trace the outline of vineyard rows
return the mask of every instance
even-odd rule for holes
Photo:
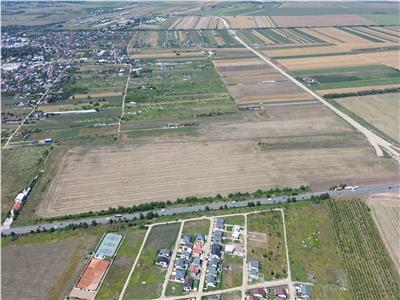
[[[357,200],[329,200],[329,210],[330,216],[333,221],[335,233],[338,244],[349,278],[351,289],[356,299],[368,300],[369,299],[397,299],[400,292],[398,275],[395,270],[393,263],[388,255],[377,230],[370,215],[367,205],[361,201]]]

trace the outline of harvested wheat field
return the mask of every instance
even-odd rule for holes
[[[397,92],[393,94],[373,95],[358,97],[350,97],[337,100],[338,103],[351,111],[389,136],[400,143],[399,121],[400,113],[400,96]]]
[[[391,193],[372,194],[366,197],[366,201],[372,212],[372,215],[384,242],[394,262],[399,273],[400,273],[400,199],[400,195],[396,192]]]
[[[327,68],[333,68],[348,67],[359,66],[376,65],[383,64],[395,68],[399,69],[400,67],[399,56],[397,51],[385,51],[380,52],[376,52],[361,54],[318,57],[297,58],[285,59],[279,59],[278,62],[287,69],[292,71],[307,70]]]
[[[231,28],[237,28],[235,29],[246,28],[256,28],[258,27],[255,20],[252,16],[225,16],[227,17],[223,17],[230,25]]]
[[[246,104],[271,102],[294,101],[313,100],[310,96],[298,87],[284,77],[274,69],[259,59],[255,58],[253,59],[216,60],[213,61],[218,72],[226,85],[229,92],[234,98],[237,104]]]
[[[229,120],[223,121],[207,122],[195,136],[161,136],[136,139],[127,145],[99,148],[74,148],[65,153],[58,170],[37,211],[39,215],[48,217],[93,210],[99,210],[118,205],[127,206],[152,201],[164,201],[192,195],[200,196],[230,193],[236,191],[253,191],[259,188],[269,188],[273,186],[293,186],[308,184],[317,189],[325,189],[335,181],[379,182],[391,180],[397,175],[397,167],[391,160],[376,157],[373,149],[361,135],[353,132],[346,124],[320,104],[274,107],[267,110],[267,116],[258,116],[260,112],[252,112],[243,117],[232,116]]]
[[[316,15],[294,16],[273,16],[272,18],[277,27],[300,27],[323,26],[343,26],[366,25],[374,25],[375,23],[361,16],[352,14],[337,14],[333,15]]]

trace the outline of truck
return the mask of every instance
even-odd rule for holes
[[[45,138],[44,141],[45,144],[52,144],[53,142],[52,138]]]

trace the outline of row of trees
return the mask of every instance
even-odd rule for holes
[[[395,87],[393,88],[387,88],[378,90],[376,89],[366,90],[354,92],[338,93],[333,93],[324,95],[324,98],[329,99],[357,96],[363,96],[388,93],[400,92],[400,87]]]

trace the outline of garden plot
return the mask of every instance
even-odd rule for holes
[[[104,98],[105,101],[109,101],[114,104],[117,100],[111,99],[114,96],[119,98],[119,103],[121,103],[127,77],[128,69],[126,66],[122,66],[107,64],[98,64],[86,63],[81,65],[80,69],[74,74],[75,82],[67,87],[69,95],[70,93],[72,98],[67,102],[72,104],[79,103],[87,103],[92,102],[98,98]]]
[[[40,140],[47,138],[52,138],[54,142],[60,143],[65,145],[74,144],[83,144],[94,143],[97,138],[97,143],[104,143],[109,144],[113,143],[113,139],[116,135],[118,118],[120,116],[121,112],[120,108],[109,108],[103,107],[99,111],[80,113],[75,113],[51,116],[43,120],[39,120],[34,123],[26,125],[26,128],[32,131],[29,138]]]
[[[246,104],[257,103],[312,100],[311,97],[285,78],[270,66],[257,59],[233,59],[231,60],[215,60],[214,63],[232,96],[234,97],[237,104]]]
[[[231,113],[236,111],[234,104],[226,90],[224,85],[214,68],[213,64],[208,60],[187,61],[184,60],[163,62],[159,61],[154,65],[149,66],[152,72],[144,72],[130,81],[127,94],[124,120],[141,120],[173,118],[187,116],[199,116],[213,114],[218,114]]]

